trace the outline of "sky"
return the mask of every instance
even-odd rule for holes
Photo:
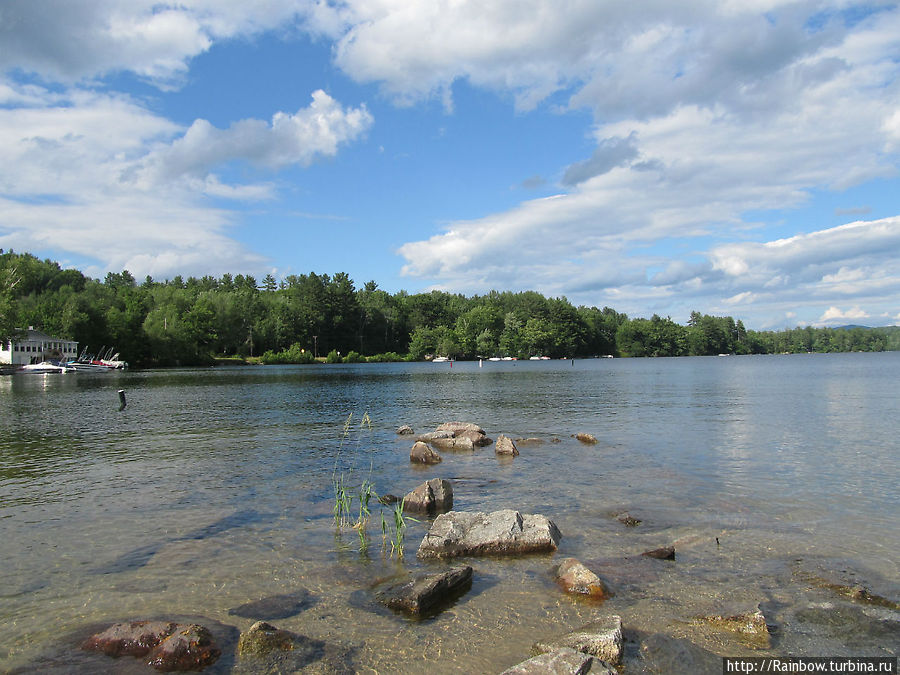
[[[359,288],[370,279],[389,292],[440,290],[466,294],[532,290],[580,305],[613,308],[634,317],[667,316],[684,324],[692,311],[741,319],[748,328],[900,324],[900,6],[895,2],[741,0],[612,2],[608,0],[187,0],[0,0],[0,248],[35,254],[97,278],[127,269],[139,280],[242,273],[256,276],[347,272]]]

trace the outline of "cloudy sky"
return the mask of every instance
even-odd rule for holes
[[[644,317],[657,313],[685,323],[691,310],[740,318],[750,327],[900,323],[900,9],[895,2],[741,0],[615,2],[608,0],[178,0],[4,0],[0,5],[0,248],[31,252],[97,277],[126,268],[139,279],[241,272],[255,276],[347,272],[359,286],[372,278],[386,291],[440,289],[471,294],[492,290],[529,290]]]

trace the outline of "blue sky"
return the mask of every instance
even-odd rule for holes
[[[750,327],[900,323],[900,9],[897,4],[781,0],[617,3],[593,0],[501,0],[470,2],[232,0],[5,0],[0,7],[0,248],[31,252],[98,277],[127,268],[139,279],[245,273],[253,276],[347,272],[359,287],[371,278],[387,291],[441,289],[470,295],[495,290],[529,290],[644,317],[657,313],[685,323],[691,310],[740,318]]]

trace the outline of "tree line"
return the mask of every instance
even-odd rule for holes
[[[88,278],[76,269],[62,269],[56,262],[0,249],[0,338],[7,339],[28,325],[95,351],[113,346],[134,366],[204,365],[226,357],[258,357],[264,362],[311,362],[320,356],[330,361],[420,360],[434,354],[458,359],[499,356],[569,358],[606,355],[631,357],[799,352],[879,351],[900,349],[900,328],[798,328],[775,332],[746,330],[741,320],[693,313],[684,327],[665,317],[631,318],[608,307],[574,307],[565,297],[549,298],[535,292],[494,292],[470,297],[446,292],[388,293],[371,280],[358,289],[347,273],[289,275],[278,281],[270,274],[260,282],[247,274],[212,276],[137,281],[128,271],[107,274],[103,280]]]

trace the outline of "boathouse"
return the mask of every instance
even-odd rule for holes
[[[45,334],[31,326],[26,330],[19,330],[14,338],[0,345],[0,364],[23,365],[49,360],[58,361],[64,361],[75,360],[78,355],[78,342],[58,338]]]

